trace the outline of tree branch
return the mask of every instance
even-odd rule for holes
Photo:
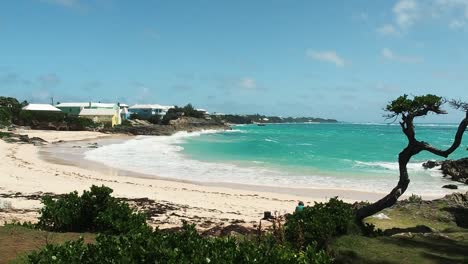
[[[456,133],[454,140],[454,141],[450,147],[446,150],[441,150],[425,142],[420,142],[420,146],[422,150],[425,150],[439,156],[446,158],[460,146],[462,139],[464,133],[468,125],[468,110],[466,113],[466,117],[461,121]]]

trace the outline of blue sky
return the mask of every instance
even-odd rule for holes
[[[133,103],[185,104],[190,102],[199,107],[214,111],[227,113],[259,113],[288,116],[311,116],[333,118],[345,121],[383,122],[382,109],[388,101],[404,93],[416,95],[430,93],[467,100],[468,74],[468,0],[329,1],[289,0],[252,1],[178,0],[165,1],[71,0],[16,0],[0,2],[0,94],[36,102],[49,102],[52,95],[56,101],[103,101]],[[425,120],[457,122],[462,114],[452,111],[451,115]]]

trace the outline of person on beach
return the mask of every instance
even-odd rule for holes
[[[295,209],[295,212],[302,212],[304,209],[304,203],[301,201],[299,201],[298,204]]]

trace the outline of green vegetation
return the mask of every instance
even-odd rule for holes
[[[206,238],[199,235],[193,225],[185,224],[180,232],[164,232],[157,229],[154,231],[146,224],[144,215],[137,213],[126,204],[110,196],[112,190],[107,187],[92,186],[90,191],[85,191],[82,196],[78,196],[77,192],[70,193],[56,200],[49,197],[43,199],[44,206],[40,213],[39,223],[35,227],[43,230],[64,232],[73,231],[81,232],[86,231],[100,232],[95,243],[85,243],[82,239],[58,245],[52,243],[41,250],[29,255],[27,262],[32,263],[152,263],[158,262],[165,263],[248,263],[256,262],[261,263],[332,263],[331,257],[323,250],[317,250],[314,242],[297,250],[288,243],[279,240],[273,235],[260,235],[256,237],[237,238],[233,237],[210,237]],[[342,202],[334,201],[328,213],[339,212]]]
[[[175,120],[183,116],[187,117],[200,118],[204,118],[204,113],[195,109],[191,104],[187,104],[186,106],[182,107],[175,106],[175,107],[168,110],[166,114],[163,118],[162,120],[162,124],[166,125],[170,124],[170,120]]]
[[[17,121],[22,108],[24,106],[28,103],[26,102],[20,103],[17,99],[10,97],[6,97],[0,96],[0,125],[9,125]]]
[[[296,212],[288,217],[285,226],[285,234],[288,241],[297,248],[305,248],[306,246],[316,244],[320,248],[324,248],[328,241],[334,237],[348,233],[348,228],[354,217],[354,213],[350,205],[339,200],[336,197],[331,199],[326,203],[315,203],[315,205],[310,207],[305,207],[303,211]]]
[[[274,239],[267,237],[257,240],[239,240],[232,237],[220,238],[204,238],[199,235],[193,226],[185,224],[181,232],[172,232],[152,231],[148,230],[130,233],[124,236],[114,236],[98,235],[95,244],[86,244],[81,240],[66,243],[62,245],[49,245],[44,249],[29,256],[29,263],[48,263],[52,262],[61,263],[170,263],[305,263],[332,263],[331,258],[323,251],[317,251],[312,247],[308,247],[304,252],[298,252],[289,247],[277,244]]]
[[[395,205],[382,211],[390,218],[367,218],[364,232],[355,224],[352,206],[335,198],[326,203],[317,203],[287,217],[283,230],[280,221],[274,222],[273,232],[248,236],[202,237],[192,225],[185,224],[180,231],[151,230],[142,218],[132,216],[143,216],[128,208],[126,204],[110,196],[112,190],[104,186],[100,187],[93,186],[90,191],[85,192],[79,197],[76,192],[65,195],[52,202],[46,197],[41,215],[41,222],[32,229],[16,225],[0,227],[0,259],[10,260],[15,258],[16,263],[333,263],[464,263],[468,257],[468,230],[459,226],[451,208],[458,208],[466,203],[466,196],[458,194],[436,201],[421,201],[416,195]],[[77,233],[57,233],[42,231],[36,228],[61,231],[74,230],[100,232],[97,236],[85,233],[82,240]],[[428,226],[418,231],[414,226],[422,224]],[[376,228],[388,229],[383,232],[374,232],[373,224]],[[390,233],[395,227],[399,227],[400,231]],[[466,215],[466,210],[458,212]],[[362,234],[373,234],[368,237]]]
[[[403,263],[410,264],[416,263],[420,264],[461,263],[467,263],[468,257],[467,253],[468,243],[468,239],[460,240],[454,240],[449,238],[439,237],[432,237],[427,235],[415,234],[410,237],[394,237],[382,236],[373,238],[357,235],[349,235],[340,237],[331,243],[330,247],[336,263],[368,263],[399,264]]]
[[[129,207],[127,203],[121,201],[111,196],[112,189],[104,186],[99,187],[93,185],[90,191],[84,191],[80,197],[76,191],[55,200],[48,196],[41,199],[44,206],[41,210],[39,220],[37,227],[43,230],[61,232],[99,232],[107,234],[122,234],[127,233],[132,230],[140,229],[146,226],[146,215],[138,213]]]
[[[91,243],[95,241],[95,234],[85,233],[56,233],[29,228],[17,225],[7,225],[0,228],[0,263],[23,263],[27,262],[27,255],[33,251],[44,247],[50,244],[62,244],[67,241],[78,240],[81,236],[85,243]]]

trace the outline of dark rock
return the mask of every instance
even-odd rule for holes
[[[443,186],[442,187],[442,188],[453,189],[458,189],[458,186],[453,184],[448,184]]]
[[[468,179],[468,158],[461,158],[463,159],[455,160],[447,160],[442,162],[441,169],[444,175],[452,176],[451,177],[452,180],[461,182],[466,183]]]
[[[432,161],[430,160],[422,164],[423,167],[427,169],[431,169],[437,166],[440,166],[441,164],[441,162],[436,161]]]
[[[423,225],[419,225],[415,227],[405,228],[393,228],[384,230],[384,235],[388,236],[392,236],[396,234],[405,233],[429,233],[433,232],[431,228],[427,226]]]
[[[439,165],[444,177],[449,177],[451,180],[456,181],[463,183],[468,184],[468,158],[461,158],[463,159],[455,160],[433,161],[428,161],[422,164],[423,167],[427,169],[431,169]]]

